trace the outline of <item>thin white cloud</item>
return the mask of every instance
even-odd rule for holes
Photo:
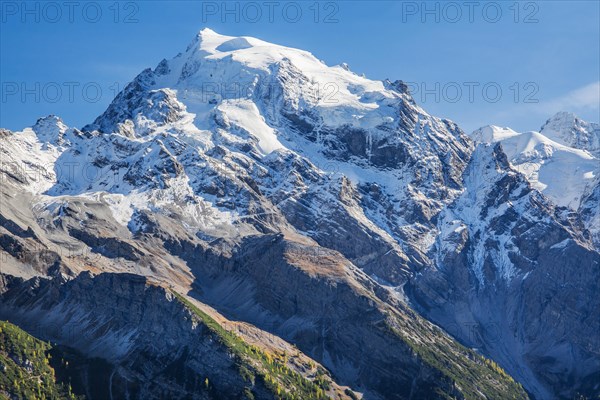
[[[553,114],[559,111],[570,111],[572,112],[596,110],[600,108],[600,81],[597,81],[574,90],[562,96],[546,101],[542,101],[536,105],[536,111],[545,113],[546,114]]]
[[[518,131],[535,130],[539,120],[540,124],[547,119],[558,112],[564,111],[571,112],[584,119],[594,122],[598,122],[600,115],[600,81],[596,81],[580,87],[560,96],[546,100],[541,100],[537,103],[514,103],[507,107],[494,113],[490,113],[484,123],[478,122],[478,126],[482,126],[486,124],[491,124],[510,127]]]

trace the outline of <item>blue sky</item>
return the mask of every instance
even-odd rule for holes
[[[208,27],[222,34],[254,36],[267,41],[308,50],[330,65],[346,62],[353,71],[373,79],[402,79],[411,85],[416,101],[432,114],[456,120],[467,132],[486,124],[509,126],[521,131],[538,129],[548,117],[560,110],[572,111],[587,120],[600,121],[600,1],[496,1],[451,2],[423,1],[261,2],[168,2],[153,1],[131,2],[77,2],[76,7],[67,2],[20,2],[2,1],[0,27],[0,79],[2,83],[0,126],[15,130],[32,125],[38,117],[50,114],[60,115],[68,125],[80,127],[91,121],[105,109],[118,90],[144,68],[153,67],[163,58],[171,58],[186,47],[198,30]]]

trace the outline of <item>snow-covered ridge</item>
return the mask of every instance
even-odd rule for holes
[[[590,190],[591,186],[597,184],[600,171],[600,159],[586,148],[577,148],[566,144],[591,143],[588,139],[596,133],[585,130],[570,131],[575,125],[569,122],[580,121],[578,127],[592,127],[596,124],[587,123],[568,113],[560,113],[549,119],[541,132],[527,132],[519,133],[509,128],[503,128],[492,125],[480,128],[471,134],[471,138],[478,143],[493,143],[500,142],[513,168],[524,174],[534,187],[552,200],[555,204],[577,210],[581,204],[583,196]],[[573,132],[579,132],[576,136]]]
[[[243,96],[244,89],[254,89],[253,85],[259,84],[255,81],[261,73],[271,73],[275,64],[286,62],[301,72],[306,81],[295,82],[299,89],[319,89],[325,90],[324,85],[328,83],[337,85],[338,93],[331,90],[330,97],[325,92],[320,99],[323,105],[348,104],[361,108],[367,107],[362,94],[372,92],[379,92],[380,96],[393,97],[384,87],[383,82],[370,80],[357,75],[342,66],[329,67],[307,51],[282,46],[250,37],[234,37],[221,35],[209,29],[203,29],[188,47],[186,52],[163,64],[161,68],[169,71],[156,81],[156,87],[185,87],[189,90],[200,89],[211,90],[210,84],[225,84],[231,81],[247,85],[238,95]],[[309,100],[309,96],[302,96]]]
[[[494,143],[500,141],[519,135],[519,133],[507,127],[501,127],[493,125],[490,125],[479,128],[470,135],[473,140],[477,143]]]

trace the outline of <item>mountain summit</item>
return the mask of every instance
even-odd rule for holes
[[[600,157],[600,125],[597,123],[591,123],[582,120],[572,113],[566,112],[559,112],[551,118],[547,120],[545,124],[541,127],[540,132],[552,140],[567,146],[582,150],[586,150],[597,157]]]

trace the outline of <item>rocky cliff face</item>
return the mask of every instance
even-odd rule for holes
[[[577,134],[510,133],[493,128],[477,131],[471,140],[455,123],[431,116],[415,104],[402,82],[376,82],[356,75],[344,67],[328,67],[309,53],[245,37],[226,37],[204,29],[183,53],[139,74],[93,123],[79,130],[67,127],[58,117],[48,116],[22,132],[1,131],[0,252],[3,274],[34,279],[7,285],[0,310],[26,329],[38,318],[44,326],[43,334],[88,355],[104,357],[110,365],[111,389],[121,396],[218,396],[267,398],[286,395],[345,397],[347,386],[368,398],[527,398],[510,374],[534,396],[541,399],[596,394],[595,379],[600,369],[597,346],[599,322],[596,156],[592,147],[573,141]],[[547,166],[574,160],[586,168],[575,184],[548,180]],[[63,326],[77,324],[77,339],[71,342]],[[573,129],[589,133],[592,125],[579,120]],[[286,353],[289,359],[273,364],[273,355]],[[557,194],[573,186],[566,203]],[[240,371],[240,365],[252,372],[253,380]],[[292,381],[295,386],[290,393],[281,390]],[[236,332],[236,340],[221,330]],[[465,345],[495,360],[487,360]]]
[[[435,245],[436,265],[411,281],[412,297],[424,313],[470,346],[479,348],[513,372],[518,380],[530,383],[530,389],[537,397],[550,398],[554,396],[569,397],[572,392],[594,393],[599,364],[594,350],[598,345],[598,332],[600,320],[598,253],[590,239],[580,232],[580,220],[564,209],[558,208],[532,188],[522,175],[512,171],[499,144],[476,149],[473,160],[484,159],[485,164],[466,169],[465,181],[472,183],[471,190],[465,192],[441,217],[438,224],[445,233]]]
[[[25,282],[3,277],[3,290],[0,314],[45,339],[54,341],[92,357],[100,358],[108,362],[101,369],[88,371],[100,385],[83,384],[84,395],[89,398],[214,398],[218,399],[241,398],[277,398],[280,391],[301,398],[316,398],[327,395],[333,398],[347,397],[323,370],[296,350],[282,357],[248,344],[238,336],[223,329],[208,315],[200,311],[178,294],[150,284],[142,276],[127,274],[102,274],[95,277],[85,271],[72,281],[34,278]]]
[[[277,340],[260,333],[252,339],[258,346],[221,327],[215,320],[178,294],[150,284],[142,276],[127,274],[101,274],[95,278],[85,271],[73,280],[33,278],[26,281],[2,275],[1,317],[8,319],[41,337],[107,362],[100,371],[91,371],[101,386],[83,385],[87,398],[103,398],[107,392],[111,398],[289,398],[347,398],[352,392],[335,384],[323,368],[291,346],[279,354],[264,350],[262,342]],[[405,314],[384,305],[375,298],[369,299],[369,293],[356,293],[357,288],[341,288],[335,294],[336,299],[350,304],[330,303],[325,293],[318,297],[318,303],[331,310],[326,314],[311,312],[306,308],[313,305],[291,296],[287,298],[269,292],[242,299],[237,296],[220,304],[245,303],[244,316],[252,320],[260,310],[263,318],[257,325],[265,324],[264,315],[272,312],[269,322],[277,327],[274,332],[293,338],[300,348],[307,348],[335,369],[342,380],[361,382],[373,390],[372,396],[390,398],[424,397],[441,399],[443,392],[461,397],[473,395],[481,388],[494,397],[503,394],[524,395],[521,388],[508,377],[490,368],[483,358],[458,345],[436,328],[410,312]],[[437,346],[449,358],[443,368],[433,363],[422,346],[429,342]],[[489,373],[487,381],[455,375],[464,369]],[[219,282],[218,296],[229,297],[222,289],[231,278],[224,275],[225,283]],[[329,283],[313,279],[317,287]],[[417,326],[406,326],[406,317]],[[463,386],[459,390],[453,385],[459,381]],[[365,344],[375,352],[366,352]],[[367,310],[368,315],[356,315]]]

